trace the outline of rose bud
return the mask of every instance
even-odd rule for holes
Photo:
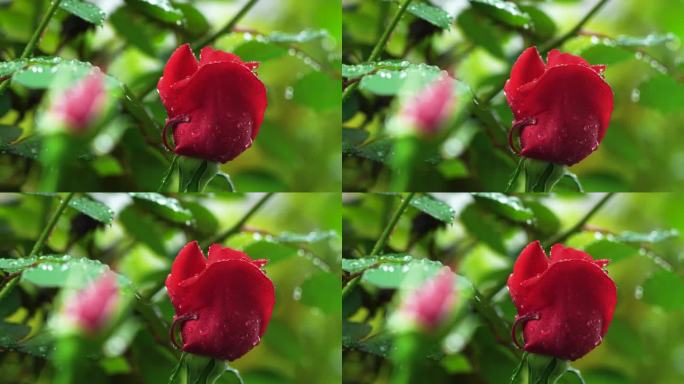
[[[258,133],[263,120],[267,103],[265,87],[254,72],[259,64],[254,62],[244,62],[236,55],[206,47],[201,50],[199,62],[195,57],[188,44],[184,44],[177,49],[168,60],[157,86],[162,102],[168,113],[163,139],[166,145],[166,129],[172,128],[175,147],[171,149],[177,154],[211,161],[224,163],[233,159],[251,146]]]
[[[173,343],[176,344],[173,333],[176,328],[180,327],[184,351],[225,360],[234,360],[245,354],[257,345],[267,328],[275,301],[275,295],[273,283],[260,268],[266,264],[266,260],[252,260],[247,254],[215,244],[210,246],[206,260],[197,242],[193,241],[185,246],[174,260],[171,271],[166,280],[166,287],[176,312],[171,330]]]
[[[51,112],[73,133],[77,134],[85,132],[101,115],[105,107],[107,95],[105,89],[103,74],[98,69],[94,71],[79,81],[72,87],[68,89],[58,96],[51,107]]]
[[[524,157],[547,161],[558,164],[571,165],[577,163],[592,153],[603,139],[608,128],[613,107],[613,92],[601,75],[606,67],[602,65],[590,65],[581,57],[552,50],[549,54],[545,65],[535,47],[530,47],[523,52],[512,67],[510,76],[504,88],[507,100],[515,117],[509,138],[512,149]],[[514,137],[520,134],[520,150],[513,145]]]
[[[116,277],[113,273],[106,273],[87,287],[69,298],[65,305],[64,312],[65,318],[73,323],[87,334],[96,334],[105,328],[112,319],[117,309],[120,297]]]
[[[421,286],[406,296],[400,306],[400,312],[424,330],[432,330],[436,329],[448,318],[455,306],[456,302],[456,295],[454,275],[448,267],[443,267],[438,274],[429,279]]]
[[[523,328],[524,349],[529,352],[557,357],[568,360],[575,360],[585,355],[600,344],[612,320],[616,304],[616,286],[603,268],[608,264],[609,260],[595,260],[587,253],[558,244],[552,246],[550,260],[546,255],[538,240],[527,246],[521,253],[515,263],[513,271],[508,280],[508,288],[518,312],[513,329],[514,340],[517,345],[515,330],[520,324]]]
[[[449,117],[454,109],[456,99],[454,87],[454,80],[445,73],[428,85],[417,94],[404,101],[401,108],[401,115],[418,130],[420,134],[431,135],[437,133],[444,123]]]

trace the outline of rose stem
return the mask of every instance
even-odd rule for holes
[[[221,243],[230,237],[239,232],[248,220],[275,194],[271,192],[264,195],[243,217],[235,224],[230,228],[224,232],[214,237],[207,242],[203,247],[215,243]]]
[[[546,241],[545,244],[549,245],[557,243],[562,243],[575,233],[580,231],[596,212],[602,208],[615,194],[611,192],[604,195],[602,199],[595,204],[587,214],[578,222],[571,228],[562,234]]]
[[[410,193],[404,198],[380,236],[372,249],[371,254],[367,257],[371,258],[375,256],[384,249],[386,243],[389,237],[400,218],[410,203],[415,193]],[[362,274],[359,274],[351,279],[343,289],[342,294],[343,299],[350,293],[360,280]]]
[[[404,0],[394,17],[374,47],[366,62],[370,62],[374,61],[379,57],[385,46],[391,34],[394,30],[396,26],[410,4],[412,0]],[[358,82],[354,82],[347,87],[343,92],[342,97],[342,101],[344,102],[358,86]]]
[[[23,60],[30,56],[33,52],[40,38],[47,26],[50,20],[56,11],[60,4],[62,0],[54,0],[51,4],[43,18],[31,37],[28,43],[24,49],[18,60]],[[1,95],[8,86],[9,86],[11,77],[10,77],[0,85],[0,93]]]
[[[212,43],[222,35],[226,33],[231,32],[235,26],[244,15],[256,4],[258,0],[249,0],[227,24],[222,28],[213,34],[205,38],[200,39],[192,44],[193,50],[203,47]]]

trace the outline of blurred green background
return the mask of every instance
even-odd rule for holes
[[[496,194],[433,194],[440,203],[412,205],[401,218],[383,253],[410,254],[428,265],[435,262],[449,266],[457,273],[471,281],[494,310],[487,315],[473,300],[465,304],[471,309],[458,320],[443,338],[434,342],[434,352],[424,358],[430,368],[425,374],[426,383],[508,383],[520,356],[513,356],[510,340],[510,326],[516,313],[505,284],[520,250],[531,241],[552,239],[572,228],[605,196],[601,194],[504,196]],[[595,258],[612,259],[606,270],[617,286],[618,298],[614,319],[602,344],[572,365],[580,370],[588,384],[639,384],[644,383],[675,384],[684,381],[684,332],[681,325],[684,320],[684,260],[682,256],[684,225],[684,204],[679,195],[660,193],[642,194],[615,194],[576,232],[565,241],[566,245],[587,251]],[[388,383],[392,370],[390,356],[392,335],[387,321],[397,304],[396,291],[375,285],[383,269],[379,267],[377,274],[362,281],[361,288],[344,299],[344,383]],[[366,257],[400,200],[397,196],[369,194],[345,194],[343,216],[344,234],[343,257],[348,260]],[[428,213],[439,212],[439,206],[453,209],[450,222],[437,220]],[[503,334],[495,331],[498,321],[505,325]],[[575,378],[563,377],[562,383],[576,383]],[[365,334],[357,323],[370,325]],[[410,265],[395,270],[405,271],[418,267]],[[387,273],[385,279],[400,278]],[[384,353],[377,345],[385,345]]]
[[[259,0],[238,23],[235,33],[225,34],[213,43],[213,47],[237,53],[244,60],[262,62],[257,74],[267,87],[268,105],[263,126],[252,148],[220,168],[232,177],[238,191],[338,191],[341,185],[340,156],[340,97],[341,13],[339,3],[333,1],[299,0]],[[102,26],[92,25],[60,9],[56,12],[33,56],[57,56],[91,63],[127,85],[143,102],[157,127],[143,126],[128,109],[118,104],[114,115],[91,142],[73,150],[83,153],[62,190],[89,191],[155,191],[170,163],[171,154],[161,148],[159,126],[163,126],[166,113],[156,91],[156,85],[168,56],[180,44],[195,41],[221,29],[247,1],[93,0],[106,13]],[[19,143],[40,143],[40,134],[36,138],[35,113],[45,108],[44,93],[47,83],[29,88],[15,80],[10,90],[0,95],[0,153],[7,153],[0,157],[0,189],[34,191],[41,177],[36,151],[25,150]],[[12,0],[0,2],[0,57],[3,61],[17,58],[46,10],[50,0]]]
[[[75,195],[77,210],[73,204],[65,211],[42,254],[70,254],[76,261],[86,258],[108,265],[116,272],[131,280],[132,286],[139,297],[132,309],[101,343],[98,354],[88,357],[96,371],[87,383],[167,383],[178,358],[178,351],[172,350],[165,332],[174,313],[163,284],[178,250],[192,239],[202,243],[232,227],[264,196],[260,194],[235,194],[164,196],[153,194],[135,195],[115,194]],[[341,343],[339,265],[341,238],[339,194],[310,194],[275,194],[262,205],[238,232],[221,244],[242,250],[254,258],[269,259],[265,271],[275,284],[276,304],[266,333],[257,347],[230,365],[240,371],[246,383],[333,383],[341,381]],[[0,368],[3,383],[51,383],[54,376],[52,355],[55,336],[47,324],[61,309],[55,302],[59,287],[47,281],[57,281],[75,267],[70,264],[60,268],[42,268],[45,277],[32,281],[25,272],[20,283],[1,301]],[[6,260],[25,257],[44,226],[44,220],[56,209],[59,199],[54,196],[0,194],[0,269],[5,277]],[[101,212],[99,222],[81,212]],[[229,380],[220,383],[235,383]]]
[[[608,65],[604,76],[615,92],[615,107],[607,135],[598,150],[571,170],[576,173],[587,191],[668,191],[681,189],[684,184],[684,149],[679,138],[679,128],[684,121],[681,107],[684,103],[684,52],[682,48],[684,9],[683,0],[657,1],[620,0],[607,2],[576,35],[565,42],[560,49],[586,58],[591,63]],[[541,46],[568,32],[599,0],[517,1],[483,1],[431,0],[412,3],[435,6],[449,13],[444,22],[449,28],[438,27],[425,20],[442,20],[439,11],[421,18],[409,10],[398,25],[382,58],[407,60],[412,63],[426,63],[443,69],[472,88],[480,98],[508,77],[511,65],[525,46],[534,45]],[[493,116],[484,115],[484,120],[471,117],[447,127],[449,134],[433,145],[436,155],[425,155],[429,170],[419,174],[410,190],[425,191],[503,191],[517,161],[506,147],[506,132],[511,126],[512,116],[501,92],[486,109],[493,112]],[[358,150],[346,150],[344,160],[344,188],[349,191],[370,190],[387,190],[392,177],[387,170],[390,166],[382,156],[373,156],[370,150],[385,149],[378,143],[389,135],[384,128],[388,119],[396,113],[397,104],[392,98],[363,91],[345,104],[346,147],[361,144]],[[343,21],[344,43],[343,63],[357,64],[365,60],[378,37],[398,8],[395,2],[364,0],[345,0]],[[364,128],[371,136],[365,139],[355,128]],[[500,4],[498,11],[485,3]],[[520,11],[528,14],[528,18],[521,18]],[[568,183],[558,187],[568,189]]]

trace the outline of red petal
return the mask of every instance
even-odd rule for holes
[[[565,65],[551,68],[533,84],[520,90],[514,112],[517,118],[526,117],[535,119],[536,123],[525,127],[521,134],[522,156],[568,165],[575,164],[593,152],[603,138],[608,127],[613,106],[613,94],[609,85],[593,70],[580,65]]]
[[[191,78],[174,85],[173,91],[178,93],[175,104],[171,107],[175,115],[188,115],[190,122],[179,124],[174,132],[175,150],[177,154],[201,158],[212,161],[226,162],[234,158],[250,146],[256,137],[263,118],[267,102],[265,86],[245,65],[232,62],[204,64]]]
[[[567,260],[581,260],[585,261],[594,262],[594,260],[592,256],[582,251],[573,248],[565,247],[561,244],[556,244],[552,246],[550,254],[551,263]]]
[[[586,60],[579,56],[574,55],[567,53],[562,53],[555,49],[550,51],[547,58],[547,68],[563,65],[568,65],[572,64],[577,65],[581,65],[593,69],[596,73],[601,74],[605,70],[606,66],[604,65],[590,65]]]
[[[505,83],[504,91],[508,101],[515,113],[516,108],[515,105],[518,98],[518,89],[522,86],[535,80],[541,76],[545,70],[545,65],[536,47],[530,47],[523,52],[516,61],[512,68],[509,80]]]
[[[539,320],[529,320],[524,327],[525,349],[530,352],[549,355],[571,360],[575,360],[585,355],[599,344],[607,331],[612,319],[616,303],[616,286],[604,271],[595,264],[580,260],[569,260],[553,263],[530,290],[526,298],[525,311],[520,316],[530,313],[539,313]]]
[[[189,305],[184,312],[197,314],[197,319],[186,321],[182,327],[183,349],[188,352],[215,357],[221,359],[233,360],[243,355],[257,345],[265,331],[270,320],[275,300],[273,283],[261,270],[253,264],[238,260],[225,260],[212,262],[201,275],[191,284],[184,286],[184,294]]]
[[[172,100],[174,95],[171,91],[171,85],[192,75],[198,70],[199,65],[189,45],[187,44],[183,44],[174,51],[164,68],[163,75],[160,79],[157,87],[162,101],[165,105],[168,101]]]
[[[214,244],[209,247],[208,256],[208,262],[211,263],[216,261],[225,260],[240,260],[249,262],[254,264],[258,267],[261,268],[267,264],[268,260],[266,259],[260,259],[254,260],[248,255],[244,253],[227,247],[223,247],[219,244]]]
[[[201,49],[200,54],[200,58],[199,65],[202,66],[208,64],[222,62],[230,62],[243,63],[240,57],[234,54],[227,52],[219,50],[215,50],[208,46]]]
[[[182,248],[172,265],[171,271],[166,280],[166,284],[167,290],[171,299],[175,304],[179,303],[178,298],[180,295],[179,284],[187,279],[200,274],[205,269],[206,261],[197,241],[194,241],[187,244]]]
[[[547,270],[549,261],[539,241],[534,241],[526,246],[520,254],[515,262],[513,271],[508,279],[508,287],[514,302],[522,305],[524,302],[524,298],[528,290],[523,283],[527,280],[533,278]]]

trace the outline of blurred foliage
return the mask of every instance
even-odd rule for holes
[[[506,135],[511,126],[512,114],[500,91],[513,63],[525,46],[552,48],[558,45],[558,39],[571,31],[599,0],[542,1],[470,0],[415,0],[399,22],[380,59],[407,67],[423,65],[432,70],[444,70],[472,89],[481,102],[471,106],[470,97],[459,96],[459,106],[470,110],[444,126],[437,140],[415,147],[411,158],[412,169],[391,159],[406,156],[405,144],[388,128],[400,105],[400,99],[361,82],[358,90],[350,94],[343,104],[343,184],[346,191],[407,190],[397,187],[396,181],[413,172],[408,190],[503,191],[518,162],[507,146]],[[684,175],[681,171],[684,151],[676,138],[684,117],[679,107],[684,101],[684,53],[682,49],[684,8],[683,0],[647,2],[626,0],[606,2],[577,33],[568,35],[557,48],[584,57],[592,64],[607,64],[606,79],[615,93],[615,107],[607,135],[597,151],[572,169],[586,191],[669,191],[684,186]],[[344,73],[364,62],[398,8],[399,1],[343,0],[343,75],[348,86],[359,80],[358,76],[348,76]],[[571,179],[566,178],[556,187],[562,190],[576,190]],[[396,69],[386,80],[407,75],[408,69]],[[375,69],[381,77],[387,77],[389,72]]]
[[[119,92],[110,96],[117,105],[105,121],[95,128],[96,134],[69,147],[74,156],[68,160],[68,176],[58,187],[58,191],[156,191],[171,162],[171,154],[161,146],[161,129],[167,115],[155,88],[166,60],[176,47],[186,42],[195,43],[219,31],[248,1],[225,1],[73,0],[62,2],[33,53],[33,57],[57,57],[76,60],[61,68],[67,72],[93,64],[118,82]],[[339,4],[330,1],[261,0],[241,18],[233,33],[225,33],[211,44],[215,48],[237,53],[245,60],[260,61],[259,76],[267,87],[268,103],[264,123],[253,147],[237,158],[221,167],[232,179],[238,191],[336,191],[341,184],[340,161],[340,96],[341,14]],[[58,144],[44,138],[39,117],[49,104],[46,96],[54,86],[54,76],[61,71],[48,64],[41,71],[13,66],[50,4],[50,0],[12,0],[0,2],[0,59],[0,77],[12,76],[12,86],[0,95],[0,189],[10,191],[48,189],[42,181],[56,164],[43,154],[59,152]],[[209,187],[213,190],[226,191],[228,186],[217,183]]]
[[[434,194],[433,200],[441,202],[443,212],[453,209],[451,218],[438,218],[424,205],[410,207],[402,216],[385,248],[374,258],[368,259],[371,249],[399,203],[398,196],[348,193],[343,196],[343,256],[344,282],[358,275],[361,280],[343,299],[343,362],[345,383],[388,383],[395,368],[392,363],[402,340],[391,320],[409,276],[418,272],[429,276],[445,264],[474,287],[475,297],[467,284],[459,292],[459,305],[464,308],[443,333],[423,334],[425,368],[422,372],[423,381],[433,383],[508,383],[522,353],[512,345],[510,330],[516,311],[506,287],[506,280],[520,251],[531,241],[540,240],[547,246],[558,240],[569,246],[587,251],[594,257],[611,259],[607,271],[617,285],[618,297],[614,319],[602,344],[587,355],[571,364],[580,371],[588,384],[641,383],[675,384],[684,381],[684,333],[680,325],[684,319],[684,262],[681,251],[684,241],[679,234],[684,232],[684,205],[677,194],[619,194],[612,196],[593,194],[544,195],[460,194]],[[564,384],[577,383],[576,379],[567,374],[560,381]],[[417,194],[414,198],[425,199],[427,195]]]
[[[76,195],[62,215],[41,254],[57,256],[24,259],[59,201],[56,195],[0,194],[0,269],[5,277],[20,270],[19,284],[1,300],[0,369],[3,373],[2,383],[52,383],[55,373],[55,359],[67,352],[54,347],[61,340],[53,321],[60,311],[60,287],[73,286],[73,274],[82,271],[81,279],[91,281],[109,267],[119,275],[119,281],[132,292],[130,309],[94,348],[92,355],[79,357],[90,360],[87,382],[94,383],[167,383],[180,355],[170,344],[167,331],[174,312],[163,284],[177,251],[189,241],[198,240],[205,250],[211,240],[234,226],[261,199],[268,199],[248,220],[242,228],[232,233],[222,244],[245,252],[255,259],[269,259],[265,270],[276,287],[276,303],[271,322],[260,344],[246,355],[229,364],[239,371],[246,383],[332,383],[341,381],[340,340],[340,256],[341,238],[339,194],[275,194],[270,198],[255,194],[232,194],[167,196],[156,194],[120,194]],[[234,383],[228,378],[220,383]]]

